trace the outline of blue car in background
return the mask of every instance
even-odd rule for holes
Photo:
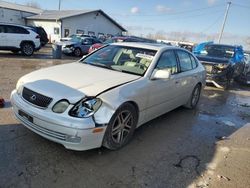
[[[101,43],[98,39],[91,37],[75,37],[67,41],[59,42],[58,44],[62,46],[62,52],[67,55],[73,55],[78,57],[84,55],[88,53],[89,49],[93,44],[97,43]]]
[[[237,46],[221,44],[215,44],[212,42],[205,42],[207,43],[202,43],[198,45],[194,48],[193,52],[203,65],[205,68],[207,72],[206,82],[214,84],[216,87],[226,89],[230,86],[231,81],[235,78],[239,77],[242,73],[244,69],[245,64],[244,57],[244,52],[242,46]]]

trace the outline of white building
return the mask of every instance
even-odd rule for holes
[[[40,26],[44,28],[47,33],[49,38],[51,42],[56,41],[63,37],[66,37],[72,34],[80,33],[98,36],[103,35],[120,35],[127,30],[125,29],[105,13],[101,10],[60,10],[62,11],[54,10],[44,10],[33,8],[26,6],[16,4],[3,1],[0,0],[0,22],[22,24],[20,25],[36,26]]]
[[[26,17],[38,14],[42,12],[43,12],[43,10],[35,8],[25,6],[16,4],[10,3],[3,1],[0,0],[0,22],[9,23],[13,23],[23,25],[27,24],[26,23]]]
[[[27,21],[27,25],[42,26],[46,31],[51,41],[56,41],[62,37],[66,37],[72,34],[80,34],[80,33],[98,36],[103,35],[120,35],[127,30],[125,29],[106,14],[101,10],[94,10],[90,11],[82,10],[61,10],[63,11],[46,10],[40,14],[26,17]]]

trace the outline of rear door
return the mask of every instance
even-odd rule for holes
[[[196,68],[198,65],[195,59],[189,52],[182,50],[176,50],[176,53],[178,58],[180,69],[180,73],[178,74],[178,78],[176,78],[176,82],[178,82],[178,87],[182,88],[181,89],[177,91],[180,93],[178,93],[180,100],[181,103],[184,104],[188,101],[194,88],[197,83],[198,71],[197,73]]]
[[[91,45],[93,45],[93,39],[89,38],[85,38],[82,40],[81,49],[83,54],[87,54]]]
[[[6,45],[6,36],[5,29],[5,25],[0,25],[0,48],[2,48],[3,49]]]

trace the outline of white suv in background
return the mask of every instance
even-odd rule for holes
[[[40,36],[36,33],[31,28],[24,26],[17,25],[11,24],[0,23],[0,50],[9,50],[13,52],[13,53],[17,53],[21,51],[23,55],[30,56],[32,55],[34,51],[36,51],[40,49]]]

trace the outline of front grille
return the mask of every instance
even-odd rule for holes
[[[48,105],[52,102],[52,98],[48,97],[33,91],[25,87],[23,89],[22,96],[24,99],[33,104],[39,107],[45,108],[49,106]]]

